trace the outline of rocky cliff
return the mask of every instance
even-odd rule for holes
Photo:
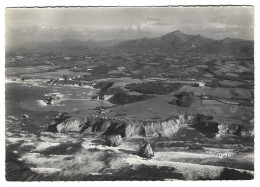
[[[168,119],[159,121],[160,120],[135,120],[123,118],[115,118],[97,117],[93,116],[84,118],[79,118],[63,114],[59,114],[59,115],[53,118],[53,122],[48,126],[48,131],[63,133],[64,132],[94,133],[107,136],[115,134],[121,135],[122,138],[129,138],[138,136],[147,137],[170,137],[174,135],[180,128],[185,127],[190,127],[195,129],[199,132],[210,138],[217,137],[224,137],[229,135],[236,136],[246,136],[251,137],[254,135],[254,131],[253,126],[244,126],[233,124],[220,124],[214,121],[211,116],[206,116],[201,114],[193,115],[186,117],[183,115],[174,116]]]

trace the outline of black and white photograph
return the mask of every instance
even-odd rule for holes
[[[235,6],[158,6],[62,7],[6,7],[5,12],[5,129],[5,181],[170,181],[253,180],[255,175],[255,144],[254,87],[255,83],[254,46],[254,6],[239,5]]]

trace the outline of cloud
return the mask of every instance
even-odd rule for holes
[[[143,22],[140,26],[140,29],[144,30],[148,30],[149,29],[154,28],[155,24],[157,21],[151,20],[149,21],[148,21],[144,23]]]
[[[206,27],[209,27],[219,29],[233,28],[237,28],[240,26],[236,25],[234,25],[219,23],[208,23],[207,22]]]
[[[87,8],[77,9],[73,8],[61,9],[14,9],[6,12],[6,39],[15,42],[30,40],[41,40],[46,41],[67,39],[69,38],[87,40],[91,39],[96,40],[117,39],[129,39],[145,37],[154,37],[162,35],[175,30],[181,30],[185,33],[190,34],[201,34],[211,38],[218,39],[225,37],[235,37],[247,39],[253,39],[253,30],[254,26],[253,19],[253,9],[249,8],[195,8],[191,8]]]
[[[130,30],[131,29],[136,32],[137,30],[138,32],[139,27],[135,25],[131,25],[133,26],[130,26]]]

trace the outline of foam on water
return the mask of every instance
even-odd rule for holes
[[[102,173],[91,173],[89,174],[97,176],[102,175]]]
[[[47,148],[60,145],[60,143],[46,142],[39,142],[36,148],[35,147],[35,151],[41,151],[47,149]]]
[[[42,100],[37,100],[37,104],[39,107],[43,107],[47,106],[47,103]]]
[[[5,135],[10,137],[14,135],[14,133],[10,132],[6,132]]]
[[[10,137],[6,138],[6,140],[8,143],[15,144],[19,142],[20,141],[24,141],[24,138],[19,138]]]
[[[9,118],[13,120],[17,120],[19,119],[14,116],[10,115],[5,117],[8,118]]]
[[[111,147],[103,145],[96,145],[92,143],[88,140],[81,143],[83,144],[81,146],[86,149],[96,149],[102,151],[112,151],[116,153],[117,153],[121,152],[118,150],[118,146],[117,148],[115,147]]]
[[[25,147],[30,146],[34,147],[35,145],[35,143],[31,142],[26,142],[22,144],[21,147]]]
[[[6,78],[5,81],[5,83],[16,83],[18,81],[15,80]]]
[[[48,144],[57,143],[62,143],[71,142],[76,143],[74,142],[79,142],[81,138],[81,134],[68,134],[54,133],[46,132],[42,132],[40,137],[40,141],[45,142]]]
[[[56,92],[54,93],[43,94],[48,97],[50,97],[51,95],[55,95],[59,97],[60,98],[62,98],[64,95],[60,93]]]
[[[59,165],[57,164],[58,165],[53,164],[58,162],[63,165],[62,160],[71,155],[52,155],[46,156],[40,153],[25,153],[20,159],[21,161],[25,161],[27,163],[31,164],[35,164],[37,167],[38,168],[46,167],[51,168],[58,168]]]
[[[30,168],[30,170],[39,174],[53,174],[61,171],[61,169],[49,168]]]

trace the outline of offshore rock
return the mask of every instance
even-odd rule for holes
[[[122,143],[122,139],[121,135],[110,135],[106,137],[105,141],[106,145],[115,147],[120,145]]]
[[[82,124],[86,123],[85,122],[85,120],[80,118],[81,119],[76,119],[68,118],[66,119],[60,123],[58,124],[56,128],[59,133],[64,132],[79,132],[81,129]]]
[[[26,114],[24,114],[21,116],[25,119],[29,118],[30,117]]]
[[[221,123],[218,127],[219,130],[217,136],[219,138],[223,138],[227,137],[231,135],[245,137],[254,137],[254,126],[252,125],[243,125],[235,124],[225,123]]]
[[[138,154],[140,157],[146,158],[150,158],[154,156],[154,153],[152,148],[150,144],[151,143],[146,142],[145,144],[141,146]]]
[[[54,101],[56,101],[62,98],[63,97],[59,94],[51,94],[48,99],[44,100],[43,100],[46,104],[53,105],[54,103]]]
[[[52,122],[49,126],[48,124],[47,131],[54,132],[58,132],[57,127],[57,126],[65,120],[71,117],[71,115],[69,113],[65,112],[64,113],[60,113],[53,118],[52,117]]]

